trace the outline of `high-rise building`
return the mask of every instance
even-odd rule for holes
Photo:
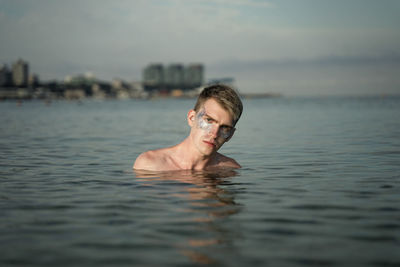
[[[14,85],[17,86],[23,86],[23,87],[28,85],[29,69],[28,63],[24,61],[21,59],[20,59],[12,65],[12,80]]]
[[[164,87],[164,68],[162,64],[150,64],[150,65],[146,67],[143,71],[143,84],[146,89],[146,90],[161,89]]]
[[[185,68],[184,76],[184,80],[185,86],[188,89],[192,89],[200,86],[203,84],[204,74],[204,68],[202,64],[191,64]]]
[[[167,67],[165,75],[165,82],[168,88],[171,89],[183,89],[184,81],[184,68],[182,64],[172,64]]]
[[[39,76],[36,74],[30,74],[28,80],[28,85],[31,87],[36,87],[38,86],[40,82],[39,80]]]
[[[11,85],[11,72],[8,68],[7,65],[0,65],[0,86],[2,87],[6,87],[10,85]]]
[[[176,64],[171,64],[165,67],[161,64],[151,64],[146,67],[143,71],[143,85],[145,90],[148,91],[157,90],[161,91],[165,90],[170,91],[177,89],[182,90],[190,90],[199,87],[203,84],[204,76],[204,66],[201,64],[191,64],[185,67],[183,64],[175,63]]]

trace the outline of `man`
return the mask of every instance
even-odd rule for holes
[[[225,85],[214,85],[204,89],[199,96],[194,109],[190,110],[187,115],[187,122],[191,128],[189,136],[180,143],[174,146],[145,152],[138,156],[132,168],[138,170],[161,171],[184,170],[205,170],[221,168],[240,168],[241,166],[233,159],[223,155],[217,152],[222,145],[231,139],[235,131],[235,126],[241,115],[243,107],[240,98],[233,89]]]

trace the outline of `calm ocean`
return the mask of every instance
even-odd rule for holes
[[[189,266],[206,264],[216,266],[400,266],[400,97],[342,97],[296,98],[244,99],[244,113],[234,137],[220,150],[238,161],[244,168],[233,172],[188,172],[136,174],[130,169],[135,159],[142,151],[177,144],[190,132],[186,122],[186,113],[195,104],[193,99],[83,101],[79,102],[55,101],[49,104],[39,101],[23,102],[20,106],[14,101],[0,103],[0,266]]]

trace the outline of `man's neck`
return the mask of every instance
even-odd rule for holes
[[[200,153],[192,148],[195,147],[191,144],[191,140],[187,137],[183,142],[177,145],[176,155],[179,160],[178,165],[179,163],[180,167],[184,169],[203,170],[207,167],[215,156],[215,154],[207,155],[200,154]]]

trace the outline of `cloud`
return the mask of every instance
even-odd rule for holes
[[[216,8],[214,1],[169,1],[164,2],[146,1],[117,1],[113,2],[103,1],[70,1],[66,2],[40,1],[41,5],[29,5],[21,18],[2,19],[1,33],[7,37],[3,46],[7,53],[14,56],[22,51],[31,51],[30,54],[41,55],[45,53],[51,57],[88,60],[95,61],[105,57],[108,62],[114,57],[119,58],[130,57],[140,63],[157,60],[165,61],[199,59],[209,62],[232,58],[252,60],[259,58],[303,58],[320,56],[330,54],[346,55],[372,53],[379,53],[381,49],[397,51],[396,46],[400,48],[400,34],[380,29],[311,29],[295,27],[279,27],[247,20],[241,17],[241,8],[226,8],[225,4],[229,7],[265,5],[269,7],[269,2],[244,1],[238,0],[228,4],[226,0],[219,0]]]
[[[400,55],[400,32],[395,27],[383,27],[385,23],[371,28],[372,22],[366,27],[362,27],[362,23],[348,25],[348,27],[323,21],[323,10],[313,10],[313,6],[308,6],[310,16],[316,13],[320,14],[314,17],[319,24],[310,26],[302,20],[307,15],[297,16],[297,11],[307,8],[293,0],[288,10],[281,2],[237,0],[198,0],[132,1],[124,0],[112,1],[95,0],[79,1],[75,0],[67,1],[40,0],[36,1],[12,1],[0,0],[2,8],[0,15],[0,63],[10,63],[21,57],[30,62],[33,71],[39,73],[43,79],[62,78],[67,75],[90,71],[100,78],[110,79],[116,76],[129,80],[141,78],[141,69],[150,62],[160,62],[166,64],[174,62],[203,62],[206,66],[206,75],[210,78],[221,75],[235,75],[244,88],[260,90],[265,73],[275,73],[277,77],[281,77],[279,84],[292,80],[295,85],[300,77],[297,73],[308,74],[302,70],[306,65],[309,70],[323,66],[326,70],[335,66],[344,66],[354,69],[373,65],[375,58],[383,67],[383,55]],[[284,70],[293,71],[292,75],[297,78],[285,77],[280,74]],[[329,80],[328,71],[320,77]],[[357,14],[352,14],[351,18],[349,23],[357,18]],[[338,69],[335,75],[346,75]],[[387,19],[388,23],[397,19]],[[255,79],[260,81],[256,87]]]
[[[226,8],[227,7],[246,7],[266,8],[270,8],[275,6],[270,2],[268,1],[242,0],[211,0],[213,1],[207,0],[200,0],[196,2],[214,5],[216,4],[221,6],[222,7]],[[181,0],[182,2],[186,0]]]
[[[364,56],[328,56],[304,59],[293,59],[295,58],[274,60],[275,59],[244,60],[228,60],[219,62],[214,65],[214,67],[231,71],[253,71],[261,69],[267,69],[271,68],[275,69],[279,69],[315,67],[315,68],[332,66],[333,67],[344,67],[377,66],[392,68],[400,68],[400,54],[385,54],[378,56],[372,56],[368,55]]]
[[[298,60],[294,59],[278,60],[238,61],[236,60],[226,61],[210,66],[214,73],[217,73],[221,77],[231,77],[235,78],[238,89],[242,91],[259,92],[270,92],[281,93],[285,95],[341,95],[345,94],[349,95],[370,94],[389,94],[400,95],[400,54],[388,54],[379,56],[360,56],[350,57],[330,56],[311,59]]]

